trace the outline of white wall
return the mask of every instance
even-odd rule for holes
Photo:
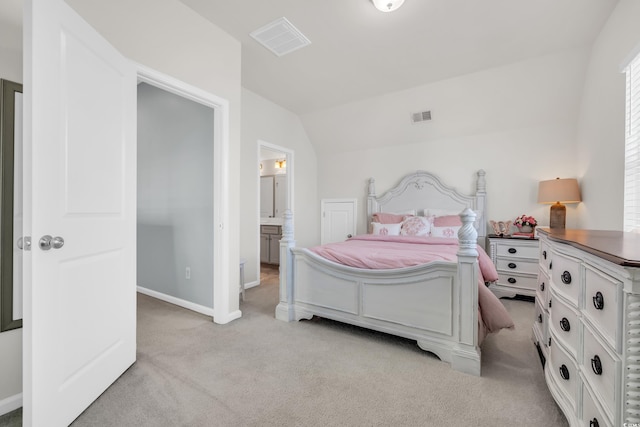
[[[5,404],[12,405],[11,397],[18,395],[22,392],[22,329],[21,328],[1,333],[0,335],[0,415],[5,412]],[[0,78],[19,83],[23,82],[22,73],[22,52],[3,48],[0,48]],[[10,406],[8,409],[16,409]]]
[[[214,110],[210,108],[144,83],[138,85],[138,144],[137,285],[213,309],[213,120]],[[190,278],[186,279],[186,267],[190,268]]]
[[[294,233],[298,246],[308,246],[319,244],[319,198],[317,194],[317,169],[316,154],[297,115],[269,101],[250,91],[242,89],[242,121],[241,184],[240,222],[241,256],[246,258],[245,273],[246,282],[250,284],[259,280],[259,254],[258,250],[259,234],[259,157],[258,144],[259,140],[283,147],[294,152],[293,179],[294,184],[293,193]],[[287,173],[290,173],[290,165],[287,163]]]
[[[537,204],[537,188],[539,180],[576,176],[575,148],[576,126],[589,49],[580,48],[467,75],[303,116],[303,123],[319,152],[318,198],[358,197],[359,203],[358,233],[366,232],[365,220],[367,179],[374,176],[379,195],[394,186],[402,176],[416,170],[427,170],[436,174],[446,183],[465,193],[474,192],[475,172],[483,168],[487,173],[488,219],[510,220],[523,213],[533,215],[543,224],[548,224],[549,206]],[[410,113],[425,110],[432,110],[433,121],[410,124]],[[575,207],[569,206],[566,226],[571,227],[577,224]],[[360,150],[344,152],[340,146],[355,140]]]
[[[581,177],[583,202],[580,206],[581,228],[616,230],[623,230],[624,143],[625,107],[625,74],[621,73],[620,66],[631,50],[640,44],[640,2],[636,0],[621,0],[594,43],[588,67],[580,113],[577,147],[578,170]]]
[[[241,43],[177,0],[66,0],[72,7],[128,58],[153,69],[225,99],[229,102],[229,149],[228,154],[229,220],[225,227],[229,235],[228,259],[229,281],[237,284],[239,280],[239,231],[240,167],[241,75]],[[238,307],[238,297],[231,292],[227,296],[231,313]]]

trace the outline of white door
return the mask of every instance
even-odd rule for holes
[[[133,66],[61,0],[27,0],[25,8],[25,182],[25,234],[32,237],[31,251],[25,253],[23,418],[26,426],[67,426],[135,361],[136,341],[135,237],[136,193],[136,75]],[[48,244],[46,236],[54,236]]]
[[[357,199],[323,199],[321,202],[321,244],[343,241],[356,234],[356,221]]]
[[[288,196],[287,181],[287,175],[275,175],[274,188],[275,193],[274,196],[274,217],[282,218],[287,207]]]
[[[260,179],[260,216],[270,218],[274,216],[274,176],[261,176]]]

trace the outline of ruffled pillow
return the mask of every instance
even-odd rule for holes
[[[415,216],[409,216],[411,217],[406,217],[402,224],[400,235],[407,236],[428,236],[431,231],[431,224],[428,218]]]

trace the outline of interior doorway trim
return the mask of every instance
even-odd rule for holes
[[[213,237],[213,251],[214,255],[213,264],[213,319],[215,323],[224,324],[241,317],[237,300],[229,297],[232,293],[230,277],[230,262],[235,259],[228,253],[229,241],[229,231],[226,225],[229,221],[229,126],[229,104],[227,100],[142,65],[134,63],[137,72],[138,82],[144,82],[184,98],[214,109],[213,174],[213,203],[214,207],[212,220],[214,225]],[[233,291],[237,293],[237,285]]]
[[[294,173],[294,151],[290,149],[261,140],[258,140],[257,149],[257,154],[258,164],[260,161],[260,154],[262,149],[265,149],[284,153],[286,158],[286,167],[287,171],[286,176],[287,188],[286,209],[291,211],[293,214],[295,205],[294,202],[294,181],[293,177]],[[257,207],[256,211],[257,217],[257,257],[256,262],[258,281],[258,285],[260,281],[260,225],[261,221],[260,212],[260,172],[258,166],[254,169],[257,171],[256,184],[258,189],[257,194]]]

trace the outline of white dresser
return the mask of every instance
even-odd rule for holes
[[[636,234],[608,231],[539,229],[539,268],[536,293],[536,316],[533,328],[533,338],[543,360],[546,382],[557,403],[561,407],[571,426],[621,426],[625,423],[640,423],[640,235]]]
[[[527,239],[503,237],[488,235],[488,253],[496,268],[499,278],[497,282],[491,283],[490,288],[497,297],[513,297],[517,295],[535,296],[537,284],[538,264],[538,239]]]

